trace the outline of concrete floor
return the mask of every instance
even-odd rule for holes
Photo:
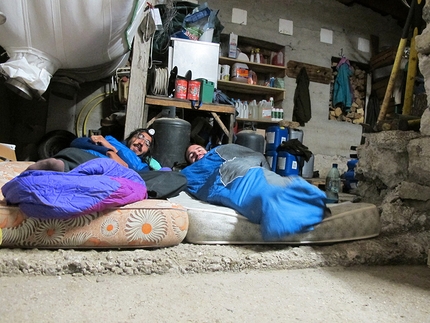
[[[80,275],[34,276],[23,275],[0,277],[0,321],[5,322],[200,322],[355,322],[385,322],[389,323],[404,322],[430,322],[430,269],[426,266],[355,266],[344,267],[271,270],[252,270],[240,272],[215,272],[204,274],[185,274],[178,273],[127,276],[119,275],[84,276]]]

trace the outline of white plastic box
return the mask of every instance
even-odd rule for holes
[[[188,70],[191,70],[193,80],[200,78],[204,78],[213,83],[215,88],[217,88],[219,56],[219,44],[178,38],[171,38],[172,45],[169,49],[169,61],[168,65],[169,73],[176,65],[178,69],[178,75],[185,76]]]

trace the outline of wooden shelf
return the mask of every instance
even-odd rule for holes
[[[217,85],[218,89],[228,92],[246,93],[251,94],[263,94],[274,97],[276,101],[280,101],[285,99],[285,90],[283,89],[265,86],[255,85],[244,83],[232,81],[218,80]]]
[[[271,118],[263,119],[259,119],[241,118],[236,118],[237,121],[242,122],[247,122],[262,123],[266,123],[277,124],[281,121],[276,121],[269,119]]]
[[[154,96],[146,95],[145,103],[149,105],[164,106],[174,106],[178,108],[193,109],[189,100],[185,100],[173,98],[158,96]],[[198,110],[201,111],[206,111],[211,112],[231,114],[235,114],[235,110],[234,106],[230,105],[209,103],[203,103]]]
[[[253,63],[253,62],[246,61],[235,59],[224,57],[220,57],[219,60],[220,64],[225,64],[232,65],[235,63],[247,64],[245,65],[249,66],[247,67],[257,73],[266,73],[264,74],[271,73],[277,75],[278,77],[282,77],[286,76],[286,67],[284,66],[280,66],[268,64]]]
[[[162,116],[162,112],[155,117],[148,121],[147,119],[148,113],[148,106],[164,106],[166,107],[173,106],[177,108],[187,109],[191,109],[196,111],[200,111],[209,112],[222,129],[229,139],[229,143],[232,143],[233,137],[233,131],[235,116],[236,111],[234,106],[230,105],[210,103],[204,103],[197,109],[192,107],[190,100],[185,100],[179,99],[160,96],[155,96],[147,95],[145,98],[145,109],[144,117],[143,126],[148,126],[152,124],[158,117]],[[228,115],[228,122],[226,123],[220,118],[219,113],[226,114]]]

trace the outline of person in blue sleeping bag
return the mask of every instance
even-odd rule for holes
[[[228,144],[219,146],[207,151],[201,145],[190,145],[186,151],[186,160],[190,165],[180,171],[186,176],[188,184],[187,188],[189,193],[198,199],[214,204],[230,207],[249,219],[253,223],[260,224],[263,239],[267,241],[277,241],[288,235],[312,230],[313,226],[321,222],[327,211],[325,193],[299,176],[291,176],[283,177],[270,170],[264,155],[249,148],[235,144]]]
[[[153,137],[155,133],[154,129],[139,128],[131,132],[125,140],[121,142],[112,136],[93,135],[89,137],[79,137],[73,140],[70,144],[70,148],[77,148],[83,151],[67,148],[57,153],[57,156],[39,161],[28,168],[30,170],[46,170],[69,171],[83,162],[87,161],[82,151],[87,152],[94,156],[102,158],[110,158],[116,161],[122,165],[138,172],[152,170],[172,170],[168,167],[162,167],[159,162],[152,157],[150,149],[152,145]],[[63,164],[67,158],[67,163]]]
[[[162,167],[159,162],[152,157],[150,153],[150,149],[155,131],[154,129],[139,128],[130,133],[128,137],[122,142],[109,135],[105,137],[101,135],[93,135],[90,137],[81,137],[74,139],[69,146],[82,149],[99,157],[108,157],[117,161],[124,166],[128,167],[136,171],[141,171],[148,167],[152,170],[160,170]],[[166,168],[162,170],[168,170]]]

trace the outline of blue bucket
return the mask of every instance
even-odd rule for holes
[[[299,157],[297,157],[285,151],[280,151],[278,153],[276,169],[276,173],[282,176],[300,175],[299,174]]]
[[[275,151],[280,144],[284,141],[287,141],[289,136],[289,129],[284,127],[276,126],[269,126],[266,130],[266,152],[269,151]]]

